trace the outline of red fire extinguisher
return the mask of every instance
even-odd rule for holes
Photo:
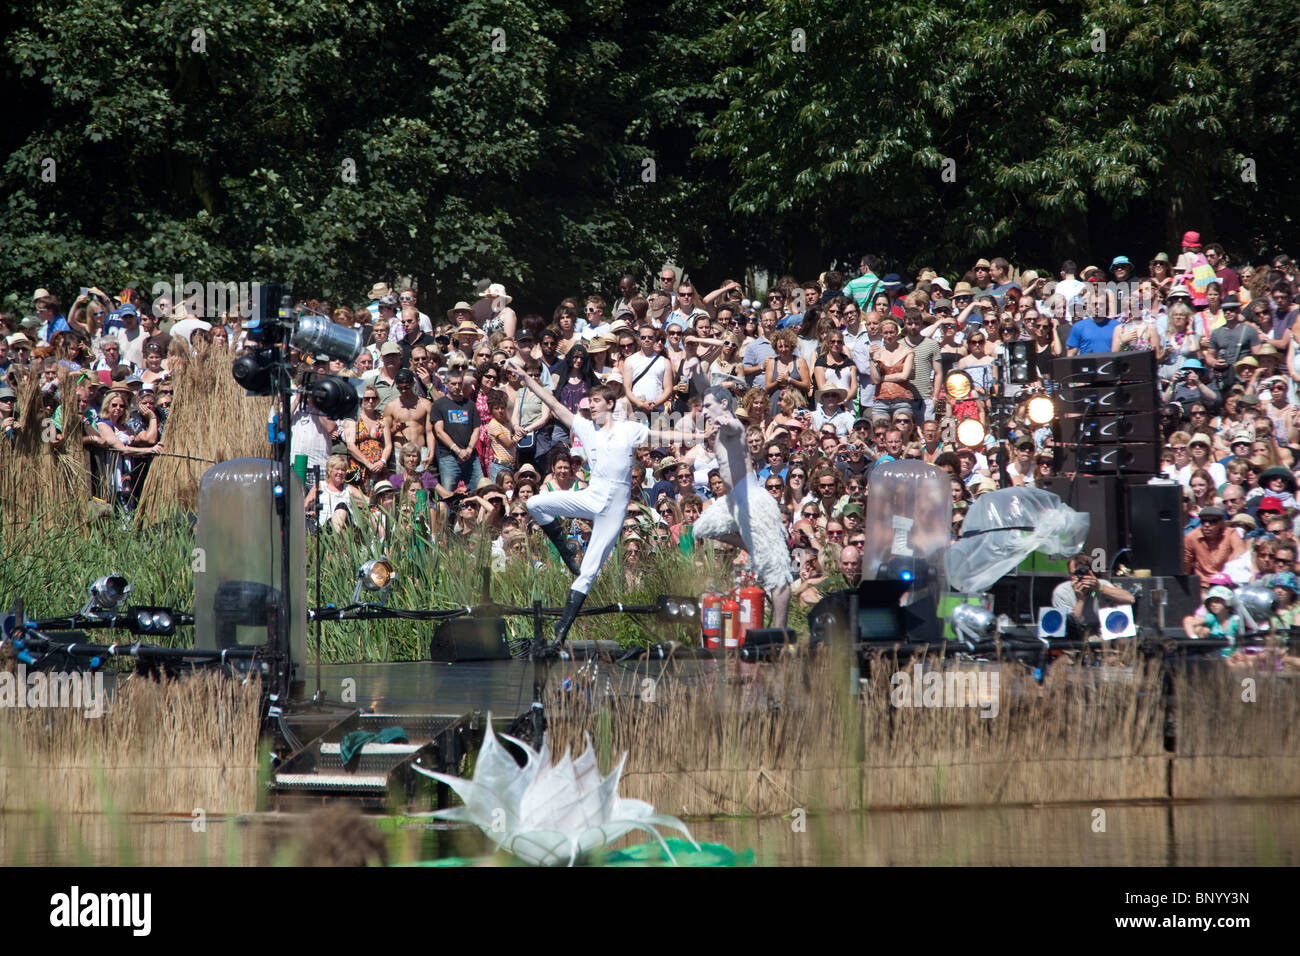
[[[740,623],[739,632],[742,644],[746,631],[751,628],[762,628],[764,624],[765,600],[765,593],[762,588],[758,586],[753,576],[749,575],[746,579],[747,583],[739,590],[738,597],[740,608]]]
[[[738,636],[740,632],[740,606],[732,594],[726,594],[723,599],[721,606],[721,629],[723,637],[723,645],[726,650],[736,650],[739,646]]]
[[[721,614],[722,596],[715,591],[710,590],[701,597],[702,636],[705,647],[711,649],[722,648],[722,629]]]

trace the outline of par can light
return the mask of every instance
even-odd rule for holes
[[[88,601],[81,613],[96,617],[111,616],[124,604],[127,595],[132,591],[132,587],[124,576],[112,574],[101,577],[91,584],[88,590]]]
[[[953,370],[945,377],[945,388],[948,394],[953,400],[960,401],[969,397],[974,389],[973,381],[967,372],[960,370]]]
[[[1056,414],[1054,404],[1050,398],[1040,395],[1029,399],[1026,408],[1026,414],[1031,423],[1040,426],[1048,424],[1054,419]]]
[[[987,433],[985,428],[978,418],[968,418],[960,421],[957,426],[956,432],[957,440],[963,445],[970,448],[980,447],[984,444]]]

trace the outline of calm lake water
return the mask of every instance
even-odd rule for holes
[[[721,843],[739,851],[752,848],[759,865],[784,866],[984,865],[1147,866],[1300,866],[1300,800],[1176,805],[1123,805],[906,811],[810,816],[803,820],[771,818],[688,822],[696,840]],[[7,865],[264,865],[293,862],[304,818],[285,814],[258,814],[240,819],[208,819],[203,833],[186,817],[126,817],[113,821],[98,813],[55,819],[26,814],[0,814],[0,861]],[[390,834],[390,851],[395,862],[483,854],[490,846],[481,834],[405,818],[380,823]]]

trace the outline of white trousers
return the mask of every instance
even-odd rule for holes
[[[601,567],[615,547],[622,529],[630,497],[630,485],[598,481],[579,491],[557,491],[540,493],[528,499],[526,506],[538,525],[546,525],[556,518],[581,518],[593,521],[591,537],[583,558],[579,575],[569,587],[587,595]]]

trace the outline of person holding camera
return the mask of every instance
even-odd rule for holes
[[[1209,405],[1216,405],[1220,402],[1221,394],[1205,380],[1207,373],[1206,367],[1199,359],[1188,358],[1183,361],[1179,371],[1161,392],[1161,400],[1164,405],[1173,402],[1186,406],[1194,402],[1203,402]]]
[[[1097,577],[1092,568],[1092,558],[1082,551],[1069,560],[1070,578],[1056,587],[1052,595],[1052,605],[1066,617],[1072,627],[1089,637],[1098,633],[1100,629],[1101,615],[1104,611],[1117,606],[1132,605],[1135,601],[1134,595],[1127,591]]]

